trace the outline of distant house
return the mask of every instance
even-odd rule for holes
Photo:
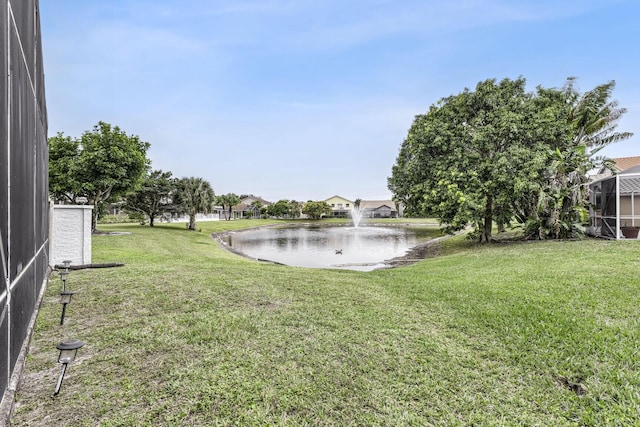
[[[363,217],[368,218],[399,218],[399,212],[397,208],[395,203],[391,200],[362,200],[360,204],[360,208],[363,213]]]
[[[391,200],[360,200],[360,204],[359,207],[362,213],[362,217],[367,218],[398,218],[400,215],[395,203]],[[352,211],[355,207],[355,202],[337,195],[325,200],[331,207],[333,212],[333,217],[338,217],[345,218],[350,216]]]
[[[258,204],[262,207],[266,207],[272,205],[272,203],[262,198],[253,196],[249,196],[242,199],[238,205],[234,206],[232,210],[234,219],[251,218],[260,218],[260,208],[256,205]]]
[[[333,213],[333,217],[347,218],[354,206],[354,202],[352,201],[337,195],[335,195],[325,200],[326,203],[330,205]]]

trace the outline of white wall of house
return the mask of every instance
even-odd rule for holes
[[[349,210],[349,211],[353,209],[354,202],[344,198],[340,196],[334,196],[324,201],[331,206],[333,210]]]
[[[51,266],[61,264],[65,260],[70,260],[72,265],[91,264],[91,219],[92,207],[81,205],[53,205],[51,209],[50,246],[50,258],[49,262]]]

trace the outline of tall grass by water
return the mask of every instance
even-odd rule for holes
[[[93,262],[124,262],[125,267],[75,271],[68,277],[68,288],[78,292],[67,309],[65,324],[60,327],[59,277],[51,276],[37,321],[12,420],[14,426],[59,425],[89,426],[276,425],[298,426],[553,425],[636,425],[640,423],[640,332],[638,303],[640,295],[640,242],[591,240],[565,242],[513,243],[478,246],[459,237],[446,241],[439,256],[407,267],[369,272],[306,269],[267,264],[243,258],[222,250],[208,234],[234,227],[271,224],[265,220],[199,223],[200,232],[188,232],[183,225],[162,225],[152,228],[129,224],[103,225],[105,231],[126,231],[132,234],[93,236]],[[71,336],[87,342],[66,374],[60,395],[52,397],[59,370],[55,345]]]

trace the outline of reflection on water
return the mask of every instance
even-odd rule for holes
[[[223,241],[233,249],[253,258],[273,261],[292,266],[323,268],[339,268],[366,271],[384,267],[384,261],[405,255],[407,250],[419,243],[415,229],[399,226],[358,227],[305,225],[257,229],[231,233]]]

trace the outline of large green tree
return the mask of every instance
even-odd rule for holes
[[[148,174],[143,180],[140,188],[133,193],[127,195],[124,207],[126,211],[142,214],[149,218],[149,225],[153,228],[155,218],[164,213],[172,209],[171,193],[175,191],[176,186],[171,172],[164,172],[161,170],[154,170]]]
[[[323,201],[309,201],[304,204],[302,209],[302,213],[309,216],[313,219],[319,219],[326,215],[331,215],[333,211],[331,207],[327,202]]]
[[[302,207],[303,209],[305,203],[294,200],[290,200],[288,204],[288,210],[287,215],[291,218],[296,219],[300,217],[302,213]]]
[[[510,200],[514,219],[520,224],[525,224],[526,228],[530,228],[528,224],[545,222],[545,213],[541,209],[540,199],[549,184],[549,178],[556,173],[565,173],[557,168],[557,151],[565,152],[572,145],[571,141],[573,132],[568,117],[570,113],[571,106],[567,99],[565,91],[553,88],[549,89],[538,87],[535,94],[528,106],[530,112],[528,116],[530,130],[528,136],[529,143],[524,147],[529,156],[523,166],[527,174],[526,180],[522,180]],[[526,231],[527,237],[535,237],[530,231]]]
[[[96,232],[98,216],[105,210],[107,203],[118,199],[135,189],[140,183],[151,163],[146,156],[150,144],[142,141],[136,135],[128,135],[117,126],[113,127],[109,124],[101,121],[90,131],[84,132],[80,139],[75,139],[60,133],[49,139],[49,190],[54,199],[76,204],[81,196],[94,208],[92,212],[92,231]]]
[[[526,158],[528,104],[531,97],[525,90],[525,80],[521,78],[516,80],[505,79],[499,82],[488,80],[479,83],[474,92],[466,89],[460,94],[443,99],[425,115],[417,116],[403,145],[389,181],[389,187],[397,200],[407,203],[408,211],[417,214],[426,213],[436,215],[450,233],[473,223],[478,232],[480,242],[490,241],[493,221],[503,222],[510,217],[509,201],[522,181],[527,179],[527,170],[523,168]]]
[[[196,215],[199,213],[210,213],[215,199],[215,194],[209,182],[199,177],[186,177],[179,179],[176,183],[176,192],[173,198],[173,202],[184,210],[189,216],[189,221],[187,227],[190,230],[196,230]]]
[[[582,95],[574,89],[572,78],[563,89],[546,89],[538,87],[534,93],[525,92],[525,79],[488,80],[479,83],[474,92],[466,89],[460,94],[443,99],[425,114],[416,117],[407,137],[401,147],[388,184],[396,200],[406,205],[406,213],[416,215],[436,215],[450,233],[471,224],[476,227],[479,242],[491,241],[493,224],[503,226],[514,218],[525,223],[528,237],[545,238],[560,238],[572,236],[578,231],[577,224],[584,220],[585,206],[586,173],[592,167],[595,152],[609,143],[626,138],[630,134],[614,132],[616,121],[624,111],[610,100],[613,83],[600,86]]]
[[[267,214],[273,217],[282,218],[289,215],[291,207],[289,201],[284,199],[281,199],[271,205],[267,207]]]

